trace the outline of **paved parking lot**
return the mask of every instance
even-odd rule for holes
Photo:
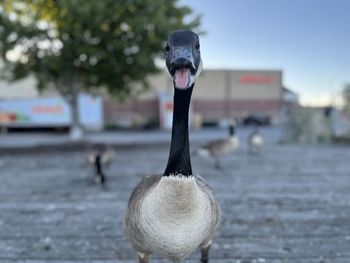
[[[194,172],[206,178],[215,191],[223,210],[223,220],[211,250],[211,262],[224,263],[262,263],[350,263],[350,149],[343,146],[297,146],[268,143],[261,155],[248,155],[244,144],[237,153],[223,160],[224,171],[214,170],[211,160],[193,157],[192,162]],[[87,164],[85,151],[71,151],[0,154],[0,262],[47,262],[80,263],[84,262],[103,263],[121,262],[126,263],[136,262],[133,250],[125,239],[122,229],[122,219],[130,192],[143,175],[163,173],[168,155],[168,144],[160,144],[156,146],[148,145],[116,148],[115,160],[107,172],[108,176],[107,187],[103,189],[92,182],[92,171]],[[199,253],[192,255],[186,262],[199,262]],[[152,262],[168,262],[155,255]]]

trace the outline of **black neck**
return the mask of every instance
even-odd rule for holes
[[[102,171],[102,167],[101,158],[102,158],[100,154],[96,154],[98,155],[95,158],[95,166],[96,174],[100,175],[104,173]]]
[[[168,162],[163,176],[175,175],[192,176],[192,171],[190,158],[189,139],[188,122],[190,101],[193,88],[193,84],[189,89],[184,90],[180,90],[175,88],[174,99],[173,123],[172,128],[172,135],[170,151]]]
[[[235,133],[235,126],[233,125],[229,125],[229,133],[232,137]]]

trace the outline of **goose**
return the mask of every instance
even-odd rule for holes
[[[114,157],[114,151],[110,148],[106,148],[105,146],[99,145],[94,148],[95,149],[90,152],[87,157],[89,163],[93,166],[94,170],[94,181],[98,184],[104,185],[106,181],[106,176],[104,172],[104,167],[108,167],[111,163]]]
[[[228,138],[211,141],[204,145],[198,148],[196,152],[195,153],[201,156],[208,157],[210,157],[214,159],[214,167],[218,169],[222,168],[219,161],[220,157],[228,155],[236,151],[239,147],[239,140],[237,136],[236,135],[236,126],[234,120],[230,121],[228,127],[229,131],[229,135]]]
[[[248,148],[250,153],[256,153],[260,151],[263,146],[264,142],[263,136],[261,134],[258,129],[259,128],[254,128],[254,129],[250,135],[249,134],[248,141]]]
[[[188,120],[190,100],[195,81],[202,69],[198,34],[184,29],[174,32],[169,35],[165,50],[166,66],[172,78],[174,87],[174,105],[172,131],[170,151],[165,171],[162,175],[144,177],[133,191],[130,197],[124,221],[125,234],[138,255],[139,263],[148,263],[151,254],[155,253],[163,256],[174,263],[179,263],[199,247],[201,251],[201,263],[208,263],[208,255],[213,236],[219,225],[220,217],[220,210],[219,205],[214,196],[213,192],[204,179],[199,176],[193,175],[190,156]]]

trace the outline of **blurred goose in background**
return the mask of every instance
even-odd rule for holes
[[[191,31],[181,30],[173,33],[169,36],[168,43],[166,47],[166,62],[168,70],[172,77],[174,86],[174,105],[172,134],[170,150],[167,166],[163,175],[145,177],[136,187],[131,194],[124,222],[126,234],[130,242],[136,251],[140,263],[149,263],[149,256],[153,253],[157,253],[166,257],[174,263],[179,263],[198,248],[201,250],[201,263],[208,263],[208,254],[214,233],[218,227],[220,216],[220,209],[211,189],[201,177],[193,175],[190,157],[189,140],[188,119],[190,102],[195,80],[201,71],[201,64],[198,35]]]
[[[98,145],[93,147],[93,148],[88,154],[87,158],[89,163],[93,166],[94,170],[94,181],[98,184],[104,185],[106,181],[106,176],[103,169],[109,167],[112,162],[114,158],[114,153],[113,149],[102,145]]]
[[[263,137],[258,128],[256,126],[250,135],[249,134],[248,141],[248,149],[250,153],[256,153],[260,152],[262,147],[263,147],[264,141]]]
[[[211,141],[197,149],[195,153],[201,156],[208,157],[210,157],[214,159],[214,164],[215,168],[220,169],[222,168],[219,159],[224,156],[231,154],[236,151],[239,147],[239,140],[237,136],[236,135],[236,126],[234,120],[230,121],[228,127],[229,131],[229,135],[228,137],[224,139],[220,139]]]

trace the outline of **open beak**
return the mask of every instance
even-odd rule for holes
[[[176,88],[182,89],[186,89],[189,88],[192,83],[192,80],[196,70],[195,67],[193,60],[192,51],[190,48],[185,48],[181,47],[183,48],[178,48],[174,49],[173,54],[173,59],[170,63],[170,75],[171,73]]]

